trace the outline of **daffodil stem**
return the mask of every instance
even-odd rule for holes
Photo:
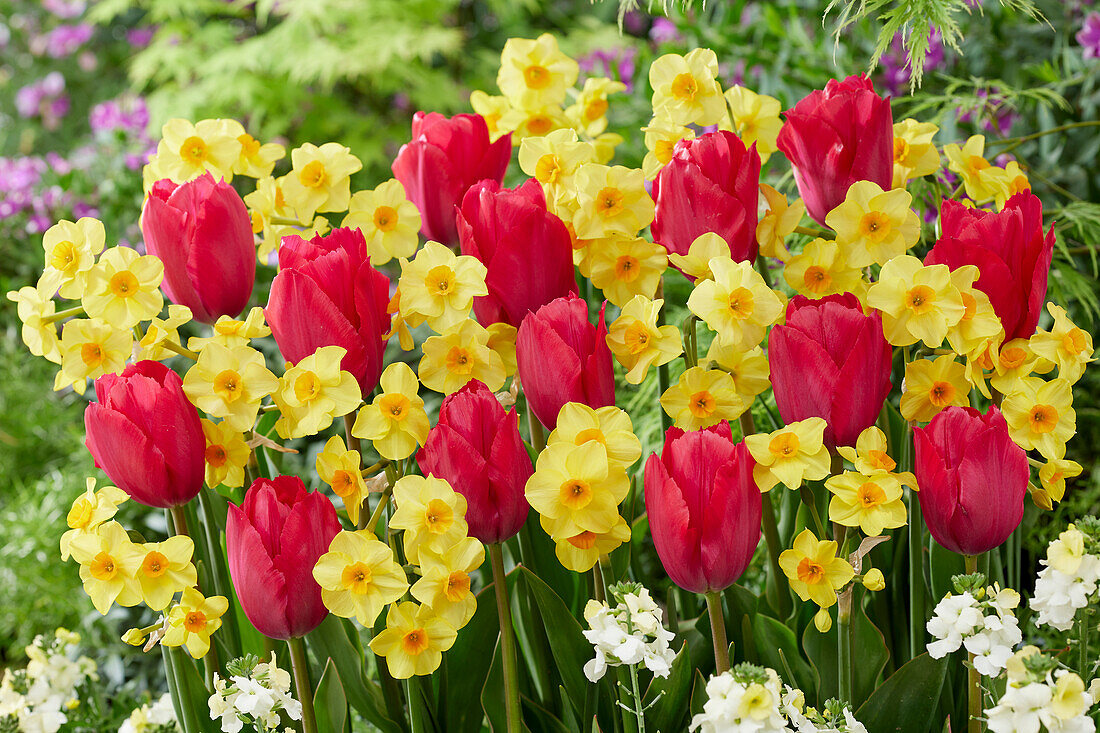
[[[601,603],[606,603],[605,583],[600,562],[597,562],[593,567],[594,589],[594,594],[595,600]]]
[[[800,497],[802,501],[807,507],[815,524],[817,535],[820,539],[824,539],[826,535],[826,529],[820,516],[812,490],[804,484],[800,488]]]
[[[917,493],[910,488],[909,492],[908,511],[909,528],[908,541],[909,569],[908,577],[910,600],[909,628],[910,658],[915,658],[920,655],[924,647],[925,622],[924,581],[924,543],[923,520]],[[900,448],[902,471],[912,471],[913,465],[912,425],[907,421]],[[904,348],[904,363],[908,363],[910,359],[909,347]]]
[[[158,345],[163,348],[179,355],[184,356],[194,361],[197,361],[199,354],[180,345],[176,344],[167,339],[160,342]]]
[[[169,690],[172,696],[173,706],[182,729],[183,733],[199,733],[201,727],[192,704],[193,700],[184,687],[185,681],[182,674],[180,649],[161,646],[162,653]]]
[[[294,637],[288,641],[295,686],[302,708],[302,715],[303,733],[318,733],[313,702],[313,691],[309,675],[305,644],[301,637]]]
[[[799,226],[795,226],[793,232],[818,238],[833,239],[835,238],[835,234],[827,230]]]
[[[504,677],[506,724],[508,733],[520,733],[522,724],[518,685],[518,673],[515,644],[510,605],[507,590],[507,582],[504,566],[502,543],[491,543],[489,548],[500,629],[500,644]]]
[[[851,626],[850,619],[853,589],[849,588],[845,594],[847,598],[841,598],[838,607],[837,629],[838,641],[838,692],[841,702],[855,707],[852,697],[852,677],[853,673],[851,655]]]
[[[393,488],[391,484],[383,492],[378,503],[366,524],[365,529],[371,533],[375,533],[377,525],[392,495]]]
[[[716,674],[720,674],[730,669],[728,646],[722,604],[722,597],[720,592],[712,591],[705,594],[708,613],[710,622],[716,667]]]
[[[305,228],[310,226],[310,222],[301,222],[294,219],[289,219],[281,217],[270,217],[267,222],[272,225],[283,226],[291,226]]]
[[[70,317],[77,317],[85,314],[83,306],[76,306],[74,307],[62,310],[41,318],[42,325],[52,324]]]

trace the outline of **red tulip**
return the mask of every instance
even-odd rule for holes
[[[728,242],[733,260],[755,262],[759,249],[756,234],[761,161],[754,145],[748,148],[733,132],[716,131],[692,140],[681,140],[675,147],[672,159],[661,170],[653,184],[655,215],[652,227],[653,238],[670,253],[686,255],[691,244],[699,236],[708,232],[716,233]]]
[[[544,426],[554,429],[561,406],[571,402],[583,403],[594,409],[615,404],[614,377],[610,351],[606,343],[605,306],[601,309],[598,325],[594,326],[588,320],[586,301],[570,295],[555,300],[525,317],[518,330],[516,346],[518,372],[529,407]]]
[[[141,228],[148,253],[157,256],[164,264],[163,290],[171,302],[189,307],[195,320],[213,324],[220,315],[237,316],[249,302],[255,278],[256,258],[255,240],[247,208],[233,187],[206,174],[178,186],[166,178],[155,183],[145,203],[141,218]]]
[[[86,444],[97,466],[103,470],[115,484],[137,502],[153,507],[164,508],[185,504],[197,495],[203,485],[205,442],[198,413],[184,394],[180,377],[161,363],[145,360],[128,366],[119,374],[106,374],[95,381],[97,401],[88,405],[85,412]]]
[[[324,346],[336,345],[348,350],[340,365],[356,377],[364,395],[369,394],[377,384],[383,367],[382,359],[390,323],[386,310],[389,298],[389,279],[371,266],[363,234],[357,229],[337,229],[324,236],[319,235],[308,241],[296,236],[285,237],[279,253],[279,272],[273,280],[265,315],[284,358],[294,364]]]
[[[860,432],[874,423],[891,388],[892,349],[884,337],[879,312],[865,315],[856,296],[846,293],[813,300],[800,295],[792,298],[787,308],[785,323],[774,327],[769,338],[769,364],[776,403],[785,424],[816,416],[826,420],[825,442],[828,447],[854,446]]]
[[[654,544],[663,566],[674,583],[688,591],[699,593],[723,590],[736,581],[748,566],[761,536],[762,499],[753,477],[754,462],[744,442],[734,445],[728,423],[722,422],[704,430],[686,432],[674,427],[668,430],[661,455],[651,454],[645,468],[645,503]]]
[[[1041,201],[1030,192],[1022,192],[1008,199],[1003,210],[997,213],[973,208],[951,200],[944,200],[941,210],[942,235],[925,258],[925,264],[946,264],[953,270],[964,265],[976,265],[981,273],[974,286],[987,295],[1006,332],[1006,341],[1016,338],[1028,338],[1034,333],[1045,301],[1055,236],[1052,225],[1044,236]]]
[[[475,257],[486,266],[488,296],[474,298],[473,309],[483,326],[500,321],[518,327],[524,316],[555,299],[577,291],[572,256],[572,245],[568,230],[561,220],[547,210],[544,193],[538,181],[531,179],[515,189],[502,188],[496,180],[481,181],[467,190],[457,215],[457,225],[462,254]]]
[[[893,121],[889,99],[878,96],[867,76],[848,76],[844,81],[830,80],[824,90],[815,90],[785,113],[786,120],[777,138],[777,147],[791,162],[798,189],[810,216],[824,226],[826,214],[844,201],[849,186],[860,180],[871,180],[885,190],[891,188],[893,167]]]
[[[472,380],[459,390],[445,398],[440,409],[439,420],[416,457],[424,473],[444,479],[467,500],[466,520],[469,526],[469,534],[484,543],[499,543],[515,535],[526,521],[529,509],[524,490],[526,482],[533,472],[532,464],[519,433],[516,409],[506,412],[490,389],[480,381]]]
[[[268,637],[282,639],[303,636],[318,626],[329,613],[322,600],[320,587],[313,578],[313,567],[341,528],[335,508],[323,493],[307,491],[299,477],[280,476],[271,480],[259,478],[248,489],[242,506],[229,505],[226,528],[226,545],[230,575],[242,608],[256,629]]]
[[[1005,420],[997,406],[991,406],[984,415],[973,408],[952,406],[937,414],[926,428],[914,428],[915,469],[922,515],[934,539],[945,548],[964,555],[976,555],[1001,545],[1017,527],[1022,519],[1024,498],[1029,478],[1029,467],[1025,451],[1011,440]]]
[[[418,111],[412,119],[412,139],[400,149],[392,165],[393,175],[403,186],[409,199],[417,206],[422,218],[421,233],[427,238],[452,246],[459,242],[455,220],[455,207],[461,203],[466,192],[475,182],[485,179],[501,182],[511,157],[511,136],[507,134],[490,144],[487,124],[481,116],[473,114],[459,114],[449,119],[441,114]]]

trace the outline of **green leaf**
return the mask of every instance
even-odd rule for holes
[[[890,656],[883,635],[868,617],[863,608],[853,611],[852,617],[853,683],[854,706],[858,706],[871,695]],[[838,695],[837,672],[837,653],[839,624],[834,623],[829,632],[821,635],[811,623],[803,633],[803,645],[807,657],[814,668],[818,681],[817,696],[819,703]]]
[[[934,711],[940,696],[947,667],[947,657],[935,661],[925,653],[902,666],[896,673],[886,680],[856,712],[856,718],[864,724],[870,733],[928,733],[932,724]]]
[[[363,652],[357,642],[357,633],[354,639],[350,634],[356,631],[350,622],[330,614],[308,637],[308,643],[318,658],[331,660],[339,673],[346,700],[366,719],[385,733],[401,733],[403,729],[388,713],[381,688],[363,675]]]
[[[454,645],[444,656],[448,684],[444,701],[445,709],[442,717],[447,721],[447,729],[456,733],[479,733],[482,729],[484,717],[481,707],[469,703],[480,696],[490,672],[492,657],[484,652],[496,645],[499,634],[499,624],[495,602],[495,588],[490,583],[477,594],[477,608],[469,623],[460,631]],[[501,698],[501,692],[498,688],[494,693]]]
[[[930,547],[929,556],[932,597],[931,602],[933,606],[949,592],[954,592],[953,585],[951,580],[952,576],[966,573],[963,556],[944,548],[933,540]]]
[[[647,728],[657,731],[672,731],[685,729],[683,718],[687,709],[693,682],[692,674],[693,670],[687,645],[684,644],[674,660],[668,677],[664,678],[655,677],[644,695],[644,705],[647,709],[646,717]]]
[[[814,676],[810,667],[803,658],[794,631],[776,619],[763,614],[757,614],[752,622],[752,635],[761,664],[776,670],[780,675],[790,679],[790,684],[799,688],[808,694],[814,689]]]
[[[690,701],[690,706],[689,711],[692,716],[702,713],[704,705],[707,700],[706,685],[706,681],[700,671],[697,668],[694,672],[694,676]]]
[[[314,695],[314,704],[316,720],[319,730],[330,731],[334,733],[340,733],[346,729],[348,708],[341,680],[332,659],[328,658],[325,668]]]
[[[488,674],[480,694],[481,706],[489,723],[489,728],[492,733],[505,733],[507,727],[505,706],[503,690],[504,684],[500,644],[499,640],[493,647]]]

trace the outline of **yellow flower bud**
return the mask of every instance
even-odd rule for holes
[[[139,647],[143,645],[145,641],[145,636],[139,628],[130,628],[120,639],[125,643],[132,646]]]
[[[814,625],[820,633],[826,633],[832,628],[832,620],[830,612],[825,608],[821,608],[814,617]]]
[[[862,582],[866,589],[875,592],[883,590],[886,584],[882,571],[877,568],[871,568],[864,576]]]

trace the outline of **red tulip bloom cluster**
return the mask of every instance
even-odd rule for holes
[[[279,476],[272,480],[258,478],[248,490],[242,506],[229,505],[226,530],[226,547],[231,578],[243,610],[256,629],[268,637],[279,639],[301,637],[318,626],[329,613],[321,599],[321,589],[313,577],[313,568],[342,527],[330,499],[320,493],[307,491],[301,479],[293,476]]]
[[[824,90],[815,90],[785,113],[786,119],[777,139],[777,147],[792,163],[796,183],[809,215],[824,226],[826,215],[844,201],[848,188],[857,181],[868,180],[887,190],[891,187],[893,171],[893,120],[889,100],[878,95],[867,76],[848,76],[844,81],[830,80]]]
[[[128,366],[119,374],[106,374],[95,381],[97,402],[89,404],[85,411],[86,444],[95,461],[114,483],[137,502],[153,507],[166,508],[185,504],[197,495],[203,485],[205,441],[198,413],[184,394],[180,377],[161,363],[146,360]]]
[[[785,323],[774,327],[769,338],[769,364],[776,403],[783,421],[788,424],[812,417],[822,417],[827,423],[824,440],[828,447],[853,446],[862,431],[874,423],[891,388],[892,349],[884,337],[880,313],[865,314],[856,296],[846,293],[814,300],[796,295],[788,304]]]
[[[700,593],[723,590],[736,581],[748,566],[761,535],[762,498],[753,476],[754,462],[744,442],[734,445],[729,423],[723,422],[703,430],[686,432],[674,427],[668,430],[662,454],[652,454],[645,467],[645,503],[654,544],[663,566],[674,583],[688,591]]]
[[[335,345],[347,350],[340,367],[356,376],[363,394],[368,394],[376,386],[383,367],[382,359],[390,324],[386,309],[389,299],[389,279],[371,266],[363,234],[357,229],[337,229],[324,236],[318,235],[308,241],[297,236],[285,237],[279,253],[279,272],[273,280],[265,315],[284,358],[294,363],[314,353],[318,348]]]
[[[473,380],[443,400],[437,425],[432,428],[424,446],[417,455],[418,462],[425,474],[444,479],[467,500],[466,520],[469,526],[469,535],[485,543],[499,543],[515,535],[523,525],[530,510],[523,488],[534,470],[518,429],[518,417],[515,409],[506,412],[490,389],[480,381]]]
[[[451,245],[458,244],[458,235],[454,208],[461,203],[466,192],[472,185],[484,179],[502,182],[512,151],[511,135],[505,135],[490,144],[488,128],[484,118],[475,114],[459,114],[449,119],[441,114],[418,111],[412,119],[412,140],[402,147],[392,165],[393,175],[403,186],[408,197],[416,206],[422,218],[421,233],[428,239]]]
[[[540,422],[550,430],[556,426],[558,413],[566,403],[577,402],[594,408],[615,405],[615,390],[611,354],[606,341],[607,331],[602,308],[597,326],[589,322],[586,301],[571,295],[553,301],[525,318],[519,328],[516,341],[518,373],[528,404]]]
[[[159,258],[164,263],[164,277],[161,287],[171,302],[189,307],[195,320],[213,324],[221,315],[236,316],[245,308],[251,295],[255,276],[256,252],[250,217],[242,199],[230,185],[206,174],[178,186],[168,179],[157,181],[150,191],[141,218],[141,228],[148,253]]]
[[[941,208],[941,236],[925,259],[925,265],[946,264],[953,270],[963,265],[976,265],[981,273],[974,286],[986,293],[1005,330],[1005,340],[1030,337],[1034,333],[1045,302],[1055,236],[1053,226],[1044,234],[1041,201],[1028,190],[1009,198],[1001,212],[993,212],[975,209],[951,200],[945,200]]]
[[[1006,421],[997,406],[991,406],[985,415],[969,407],[949,407],[937,415],[926,428],[914,428],[915,469],[922,515],[934,539],[945,548],[964,555],[977,555],[1001,545],[1020,523],[1023,513],[1023,503],[1030,474],[1025,451],[1010,439]]]
[[[482,326],[502,322],[518,327],[525,315],[559,297],[577,293],[569,232],[561,220],[547,210],[545,195],[538,181],[531,179],[515,189],[502,188],[496,180],[481,181],[468,190],[457,213],[457,224],[462,253],[476,258],[486,266],[487,296],[474,298],[473,309]]]
[[[732,132],[716,131],[691,140],[677,142],[671,161],[662,168],[653,185],[655,212],[652,228],[654,239],[670,253],[686,255],[691,244],[699,235],[715,232],[727,242],[733,260],[754,262],[759,250],[756,233],[761,161],[754,145],[749,148]]]

